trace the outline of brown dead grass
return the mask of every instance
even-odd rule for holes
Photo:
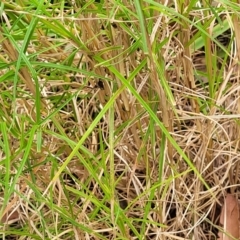
[[[158,115],[174,138],[205,179],[211,189],[206,189],[200,181],[171,145],[167,143],[164,152],[165,159],[163,178],[159,180],[159,156],[161,152],[162,133],[156,126],[154,134],[155,140],[148,138],[145,142],[144,137],[151,121],[149,116],[128,89],[124,90],[115,102],[114,122],[116,131],[115,158],[116,197],[127,219],[144,219],[145,209],[151,202],[144,234],[145,239],[216,239],[218,219],[224,192],[239,192],[239,185],[239,93],[238,38],[234,38],[234,43],[238,46],[232,51],[227,63],[223,68],[220,86],[213,99],[209,100],[207,70],[204,49],[194,52],[186,45],[192,37],[195,30],[190,24],[180,25],[176,23],[168,25],[169,20],[167,16],[156,16],[155,24],[159,21],[154,40],[169,37],[168,43],[162,47],[160,54],[166,65],[164,74],[170,87],[176,103],[175,113],[168,101],[152,62],[135,77],[133,85],[146,102],[157,108]],[[90,219],[95,208],[90,196],[103,200],[105,207],[110,209],[110,201],[106,199],[100,185],[77,157],[73,158],[58,180],[49,188],[49,184],[54,175],[72,151],[72,146],[66,144],[57,134],[64,136],[75,142],[79,140],[99,112],[111,96],[114,82],[120,89],[122,84],[107,67],[101,67],[94,57],[101,52],[102,58],[114,65],[123,76],[128,76],[145,57],[140,49],[128,51],[134,41],[124,28],[119,20],[110,25],[108,20],[99,20],[95,14],[84,14],[77,20],[66,19],[56,15],[63,26],[68,30],[70,21],[77,38],[86,44],[87,50],[80,49],[75,55],[72,65],[93,72],[102,78],[89,78],[82,74],[69,73],[50,79],[51,71],[43,69],[39,74],[42,96],[42,117],[48,116],[52,110],[57,108],[67,100],[63,97],[58,103],[55,97],[73,94],[81,89],[73,99],[57,112],[54,117],[43,125],[43,146],[40,153],[36,153],[36,146],[32,146],[29,161],[32,165],[31,172],[28,166],[19,179],[17,190],[4,212],[2,220],[5,230],[13,221],[18,221],[19,226],[27,227],[29,233],[35,234],[42,239],[117,239],[122,233],[122,239],[137,239],[126,223],[124,235],[117,225],[109,221],[107,209],[102,209],[94,219]],[[100,181],[106,182],[105,173],[109,168],[108,153],[108,138],[109,134],[108,115],[105,115],[85,142],[83,147],[96,156],[94,161],[85,153],[81,151],[82,157],[91,160]],[[72,39],[52,39],[39,29],[37,38],[38,44],[33,41],[28,49],[28,53],[37,53],[35,62],[61,62],[80,46]],[[28,131],[36,117],[33,98],[35,91],[28,70],[23,68],[19,74],[22,81],[16,101],[16,124],[21,125],[18,135]],[[56,206],[65,210],[78,222],[90,228],[95,233],[88,233],[68,222],[64,224],[57,208],[52,208],[45,200],[41,204],[35,200],[41,195],[50,198],[50,194]],[[19,138],[10,134],[12,157],[12,174],[16,174],[18,163],[23,155]],[[2,57],[6,62],[14,61],[17,57],[13,46],[3,36],[0,44]],[[0,104],[8,122],[11,122],[13,110],[10,105]],[[132,23],[125,24],[133,33],[139,26],[134,18]],[[239,36],[238,17],[233,19],[233,30]],[[101,137],[104,145],[105,163],[99,150]],[[80,197],[69,190],[67,186],[86,193]],[[142,225],[138,220],[131,222],[140,233]],[[41,218],[45,219],[46,231],[40,230]],[[56,48],[54,41],[63,43]],[[59,230],[54,233],[48,230],[55,228]],[[106,50],[112,46],[116,46],[115,50]],[[210,45],[214,47],[214,43],[210,40]],[[6,103],[2,95],[1,102]],[[7,84],[3,82],[2,89]],[[124,124],[130,120],[131,124]],[[157,223],[166,225],[161,227]],[[32,184],[36,192],[34,194]],[[6,12],[5,21],[8,16]],[[158,101],[158,105],[153,104]]]

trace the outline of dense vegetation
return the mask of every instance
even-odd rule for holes
[[[221,0],[215,1],[186,1],[182,0],[168,1],[137,0],[133,1],[29,0],[3,0],[0,4],[0,143],[1,229],[2,239],[162,239],[216,239],[219,228],[219,214],[224,194],[228,192],[234,193],[239,191],[239,130],[240,104],[239,94],[240,22],[239,18],[240,6],[234,1]]]

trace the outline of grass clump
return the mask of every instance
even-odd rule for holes
[[[150,1],[33,1],[2,1],[0,8],[1,25],[0,30],[0,92],[1,171],[0,175],[1,187],[1,233],[4,239],[180,239],[217,239],[219,209],[224,193],[238,191],[239,109],[239,5],[231,1]]]

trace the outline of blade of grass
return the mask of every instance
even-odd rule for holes
[[[135,5],[138,17],[138,19],[140,23],[141,34],[142,44],[141,44],[144,54],[148,55],[149,54],[148,43],[147,30],[146,32],[147,27],[146,26],[145,19],[142,9],[142,1],[140,0],[134,0]]]
[[[111,199],[110,197],[111,209],[111,215],[112,221],[114,224],[116,220],[117,222],[117,218],[115,221],[115,183],[114,185],[115,179],[115,175],[114,156],[114,116],[114,104],[112,104],[109,108],[109,152],[110,172],[109,183],[111,194],[110,192]]]
[[[11,157],[11,153],[9,143],[8,136],[9,136],[6,124],[5,122],[0,124],[0,130],[2,134],[3,141],[2,148],[4,149],[2,149],[5,154],[5,158],[4,162],[5,164],[4,181],[5,187],[5,191],[4,195],[7,196],[10,185],[10,179],[11,165],[10,161]]]

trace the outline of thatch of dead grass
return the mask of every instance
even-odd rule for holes
[[[1,239],[217,239],[219,211],[225,192],[237,193],[239,189],[239,116],[240,111],[239,92],[239,5],[231,1],[168,1],[34,1],[20,1],[12,2],[3,0],[1,4],[0,51],[0,92],[1,170]]]

